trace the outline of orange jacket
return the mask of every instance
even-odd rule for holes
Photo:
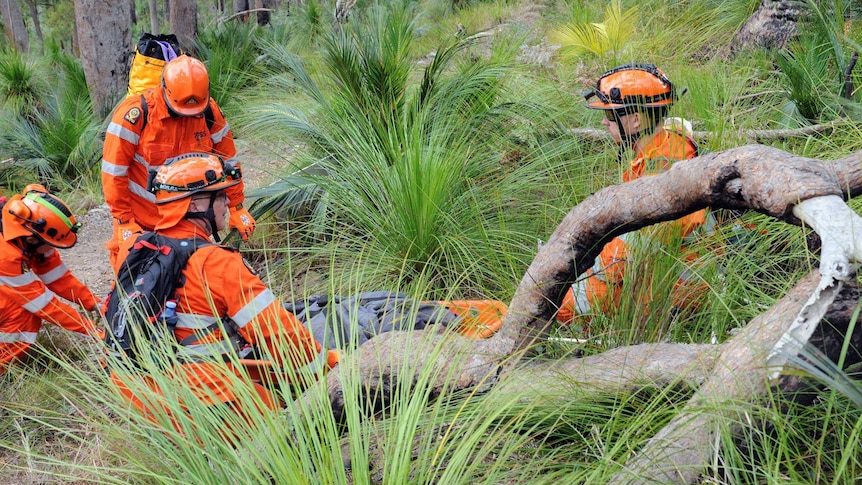
[[[60,300],[57,295],[74,302],[89,310],[98,307],[98,301],[89,289],[72,274],[63,263],[57,250],[50,247],[43,254],[25,254],[22,249],[0,237],[0,373],[10,362],[24,354],[35,341],[43,320],[72,331],[100,337],[101,332],[92,321],[82,316],[71,306]]]
[[[214,122],[210,131],[204,115],[193,117],[171,117],[163,98],[161,87],[147,91],[143,96],[147,103],[147,121],[143,120],[142,100],[140,95],[129,96],[116,107],[106,131],[101,167],[103,192],[114,218],[121,221],[134,220],[145,230],[152,230],[159,220],[154,195],[147,191],[149,173],[174,157],[191,152],[213,153],[222,157],[228,166],[240,168],[231,130],[215,101],[210,99]],[[244,187],[243,182],[227,190],[231,208],[244,201]]]
[[[323,371],[328,364],[328,353],[294,315],[285,310],[280,301],[260,279],[249,270],[239,253],[218,245],[201,247],[190,257],[183,272],[184,284],[177,291],[177,309],[178,321],[175,328],[175,336],[180,345],[177,356],[186,363],[176,370],[195,392],[196,397],[206,404],[235,401],[237,394],[231,387],[230,379],[224,379],[226,354],[241,354],[243,341],[263,349],[280,368],[299,370],[305,368],[312,372]],[[158,232],[162,235],[175,238],[206,237],[191,221],[183,220],[173,227]],[[230,337],[234,333],[243,338]]]
[[[619,304],[621,283],[625,273],[628,245],[626,240],[635,234],[629,233],[613,239],[602,249],[594,264],[586,273],[586,277],[574,285],[579,291],[568,290],[557,314],[557,320],[569,324],[575,316],[595,312],[606,312]],[[660,128],[645,145],[632,162],[629,168],[622,176],[623,181],[627,182],[638,178],[663,172],[670,168],[674,161],[697,157],[698,147],[692,139],[674,132],[666,131]],[[700,210],[674,221],[672,227],[664,227],[663,230],[678,229],[680,237],[685,238],[707,222],[707,210]],[[684,305],[691,300],[692,290],[680,282],[675,290],[677,303]]]

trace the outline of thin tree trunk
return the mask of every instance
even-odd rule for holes
[[[169,15],[172,33],[176,35],[180,45],[184,51],[194,56],[196,52],[196,43],[198,35],[197,20],[197,0],[172,0]]]
[[[150,28],[150,32],[154,34],[160,34],[159,25],[158,6],[156,0],[148,0],[149,10]]]
[[[261,26],[268,25],[270,21],[271,15],[271,11],[273,7],[273,0],[255,0],[255,9],[257,9],[257,24]]]
[[[128,82],[129,54],[132,43],[130,26],[132,15],[131,3],[127,0],[75,0],[75,18],[82,64],[93,104],[97,117],[103,117],[107,115],[118,100],[126,94]]]
[[[39,18],[38,8],[36,0],[27,0],[26,4],[27,3],[30,15],[33,20],[34,31],[37,38],[40,53],[44,53],[44,41]]]
[[[18,52],[25,53],[29,52],[29,37],[26,26],[17,0],[0,0],[0,17],[2,17],[6,35],[12,45]]]
[[[233,16],[238,18],[241,22],[248,22],[248,15],[247,11],[251,9],[250,0],[233,0]]]

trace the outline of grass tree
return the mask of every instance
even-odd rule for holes
[[[17,177],[31,178],[34,173],[43,184],[66,188],[70,180],[79,186],[92,184],[101,146],[97,135],[100,125],[93,115],[83,71],[78,61],[63,52],[53,52],[48,57],[35,60],[26,59],[15,53],[8,53],[0,56],[0,83],[3,87],[0,115],[4,129],[0,136],[0,149],[8,163],[3,169],[4,178],[13,186]]]
[[[471,50],[476,38],[452,38],[439,47],[419,72],[413,47],[417,36],[414,10],[407,2],[366,10],[367,21],[351,23],[324,39],[318,75],[312,75],[300,59],[275,43],[266,48],[268,59],[290,75],[273,79],[305,97],[303,110],[283,104],[270,104],[256,111],[248,129],[289,134],[301,140],[301,170],[268,187],[256,208],[259,212],[284,208],[297,202],[317,216],[308,228],[309,234],[327,234],[326,250],[335,260],[354,261],[357,253],[374,262],[374,285],[378,287],[382,275],[407,274],[406,280],[430,282],[433,288],[456,288],[467,279],[491,288],[499,265],[507,265],[504,246],[525,244],[524,236],[500,226],[507,200],[517,193],[527,174],[512,179],[501,166],[501,153],[513,142],[507,137],[529,120],[534,110],[526,103],[516,103],[507,98],[506,84],[511,53],[493,52],[489,59]]]

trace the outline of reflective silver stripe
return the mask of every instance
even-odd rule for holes
[[[134,145],[138,145],[139,143],[140,135],[135,133],[119,124],[112,122],[107,127],[106,133],[114,135]]]
[[[141,186],[129,179],[129,191],[150,202],[155,203],[155,194],[151,193]]]
[[[15,276],[0,276],[0,284],[2,284],[11,287],[22,287],[37,281],[37,277],[33,272],[28,272],[21,275]]]
[[[29,301],[25,304],[23,306],[24,309],[32,313],[35,313],[42,310],[44,308],[51,302],[55,295],[52,291],[46,288],[44,293],[43,293],[36,298]]]
[[[57,281],[65,275],[69,271],[67,267],[62,263],[60,265],[53,269],[45,273],[39,273],[34,270],[40,279],[46,284],[50,284]]]
[[[140,154],[136,153],[133,157],[133,160],[140,165],[148,172],[152,170],[156,169],[159,167],[154,167],[149,164]]]
[[[221,142],[227,134],[230,129],[229,125],[225,120],[225,126],[217,132],[210,134],[211,139],[214,144]]]
[[[587,297],[587,279],[585,278],[572,285],[574,300],[577,313],[582,315],[590,313],[591,307]]]
[[[239,351],[239,344],[233,340],[220,340],[222,341],[204,344],[195,344],[183,346],[177,351],[178,358],[185,360],[210,359],[227,354],[234,353]]]
[[[101,163],[101,172],[114,176],[123,177],[127,176],[128,170],[128,166],[122,166],[114,164],[103,159]]]
[[[24,342],[30,344],[34,344],[37,338],[38,332],[16,332],[12,333],[0,332],[0,343],[13,344],[11,343]]]
[[[218,322],[220,319],[211,316],[183,313],[177,313],[178,320],[177,321],[176,328],[192,329],[196,330],[205,329]]]
[[[42,252],[43,257],[47,258],[53,255],[56,251],[55,249],[51,248],[49,250],[43,253]]]
[[[230,317],[234,322],[238,328],[242,328],[246,325],[263,310],[276,301],[276,298],[268,288],[259,294],[239,311]]]
[[[607,278],[603,275],[604,268],[600,257],[596,257],[593,265],[591,269],[593,273],[590,277],[595,277],[601,281],[607,282]]]

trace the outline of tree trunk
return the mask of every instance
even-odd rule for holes
[[[345,368],[358,368],[365,396],[375,409],[385,409],[397,383],[415,386],[422,375],[431,376],[426,388],[429,396],[496,384],[522,389],[529,382],[538,390],[555,388],[555,379],[573,375],[593,385],[624,386],[642,376],[667,381],[680,377],[698,389],[684,413],[649,442],[615,481],[687,483],[709,463],[703,460],[711,454],[713,425],[727,416],[694,412],[704,408],[721,409],[716,403],[757,399],[767,391],[775,350],[794,351],[794,346],[781,346],[788,335],[810,340],[807,324],[839,313],[849,322],[848,303],[858,292],[851,273],[852,261],[862,261],[862,221],[841,200],[862,194],[862,150],[834,162],[808,159],[765,146],[752,145],[710,154],[675,164],[665,173],[602,189],[573,208],[538,252],[515,293],[500,331],[489,339],[469,339],[431,327],[418,332],[391,332],[373,339],[345,358]],[[599,356],[556,363],[550,368],[520,363],[536,342],[541,342],[567,287],[591,265],[600,248],[615,236],[657,223],[672,220],[705,207],[755,210],[795,225],[803,221],[817,232],[823,243],[820,274],[812,273],[767,312],[752,321],[740,334],[714,351],[708,346],[656,344],[616,349]],[[333,412],[340,417],[344,405],[339,366],[330,373],[327,381]],[[825,346],[836,347],[841,337],[821,340]],[[862,328],[856,327],[855,341],[862,339]],[[836,201],[844,210],[835,211]],[[831,305],[837,294],[839,304]]]
[[[27,0],[26,4],[27,3],[30,15],[33,20],[34,31],[36,35],[39,47],[40,53],[44,53],[44,42],[43,35],[41,29],[41,24],[39,20],[38,6],[37,5],[36,0]]]
[[[797,33],[797,24],[807,13],[804,2],[797,0],[763,0],[757,11],[749,17],[732,39],[726,55],[732,56],[741,51],[754,48],[777,49],[786,47],[788,43]]]
[[[236,17],[239,21],[246,22],[248,21],[248,13],[243,13],[251,9],[250,0],[233,0],[233,17]]]
[[[255,0],[255,9],[258,9],[257,16],[257,24],[261,26],[268,25],[270,21],[271,15],[271,10],[274,4],[273,0]]]
[[[156,0],[148,0],[149,11],[150,27],[150,32],[154,34],[160,34],[159,24],[158,7]]]
[[[25,53],[29,52],[29,38],[26,26],[17,0],[0,0],[0,17],[2,17],[6,35],[10,43],[18,52]]]
[[[132,43],[130,26],[132,17],[131,4],[128,0],[75,0],[75,18],[82,64],[96,115],[101,118],[107,115],[119,99],[123,97],[127,91],[129,62]]]
[[[170,5],[170,22],[172,33],[176,35],[180,45],[184,51],[194,56],[196,52],[196,43],[198,35],[197,20],[197,0],[173,0]]]

